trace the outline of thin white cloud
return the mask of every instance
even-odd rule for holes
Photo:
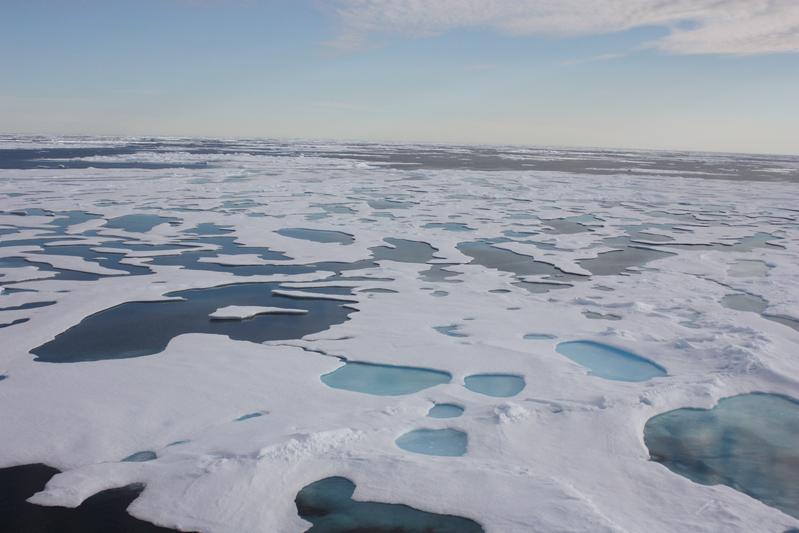
[[[622,58],[627,56],[629,54],[623,53],[605,53],[585,58],[575,59],[563,61],[562,64],[567,65],[575,65],[584,63],[595,62],[609,61]]]
[[[650,45],[666,51],[681,54],[732,54],[745,55],[786,52],[799,52],[799,0],[335,0],[335,13],[343,27],[340,34],[326,44],[343,49],[359,48],[371,39],[388,36],[429,36],[460,28],[488,28],[512,35],[535,35],[566,36],[610,33],[646,26],[666,27],[670,33]]]

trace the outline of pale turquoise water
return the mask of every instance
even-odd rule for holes
[[[467,389],[486,395],[497,397],[509,397],[514,396],[523,390],[525,386],[525,381],[523,377],[517,375],[507,374],[477,374],[465,378],[464,383]]]
[[[653,378],[667,375],[666,369],[652,361],[620,348],[592,341],[571,341],[558,344],[555,350],[573,361],[589,369],[591,374],[605,379],[621,381],[643,381]]]
[[[427,416],[434,418],[453,418],[461,416],[464,412],[464,408],[455,404],[442,403],[440,404],[435,404],[428,412]]]
[[[395,442],[398,447],[410,452],[428,455],[443,456],[461,456],[465,454],[467,450],[468,438],[466,433],[455,429],[447,428],[445,429],[419,429],[408,432],[397,438]]]
[[[451,382],[451,375],[446,372],[430,369],[355,362],[349,362],[334,371],[321,377],[322,382],[331,387],[369,394],[385,396],[391,396],[411,394],[430,387]]]
[[[121,460],[124,462],[142,462],[149,461],[157,459],[157,454],[152,451],[139,451]]]
[[[709,485],[725,484],[799,519],[799,402],[792,398],[764,393],[752,393],[723,399],[712,409],[681,408],[658,415],[648,420],[644,429],[644,439],[653,460],[663,464],[673,471],[698,483]]]

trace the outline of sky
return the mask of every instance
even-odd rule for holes
[[[638,148],[799,154],[799,0],[0,0],[0,129],[1,133],[261,137]]]

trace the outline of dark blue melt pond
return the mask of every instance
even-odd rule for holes
[[[352,499],[356,485],[348,479],[341,477],[329,477],[306,486],[298,494],[295,500],[299,516],[313,524],[305,533],[483,533],[483,529],[478,523],[466,518],[450,515],[436,514],[419,510],[406,505],[356,501]]]
[[[435,258],[435,253],[438,249],[425,242],[395,238],[386,238],[383,240],[392,246],[381,246],[369,248],[375,261],[388,260],[400,262],[419,263],[425,263]]]
[[[134,485],[102,491],[90,497],[76,508],[52,507],[35,505],[25,500],[43,489],[50,478],[59,473],[56,469],[40,464],[31,464],[0,469],[0,533],[108,533],[112,532],[129,533],[170,533],[176,530],[159,527],[131,516],[125,510],[137,498],[143,489],[143,485]]]
[[[119,229],[130,232],[144,233],[163,223],[175,223],[179,219],[172,217],[166,217],[150,214],[132,214],[125,215],[108,220],[104,227],[106,228]]]
[[[531,257],[523,255],[504,249],[493,247],[498,241],[482,241],[462,242],[457,245],[457,249],[463,254],[472,258],[471,264],[477,264],[488,268],[512,273],[518,276],[539,275],[546,275],[554,279],[585,279],[585,277],[565,273],[548,263],[535,260]]]
[[[79,323],[32,351],[38,361],[57,362],[70,362],[137,357],[161,352],[173,337],[186,333],[208,333],[225,335],[232,339],[259,343],[269,340],[296,339],[308,334],[318,332],[345,321],[353,310],[344,307],[344,302],[317,298],[297,299],[273,295],[271,290],[280,288],[276,283],[246,283],[207,288],[186,290],[169,293],[164,296],[179,298],[183,300],[155,302],[127,302],[86,317]],[[304,315],[261,315],[245,321],[224,321],[212,320],[208,317],[214,310],[230,305],[283,307],[308,310]],[[325,292],[336,294],[350,294],[348,289],[328,287]]]

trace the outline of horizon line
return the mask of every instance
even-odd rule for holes
[[[647,152],[709,154],[728,155],[773,156],[799,158],[799,149],[795,152],[775,152],[735,151],[677,148],[638,148],[613,146],[526,144],[521,143],[477,142],[418,140],[379,139],[316,137],[267,136],[266,135],[246,136],[183,134],[100,134],[84,133],[80,134],[0,132],[0,137],[44,137],[109,139],[114,138],[141,139],[196,139],[286,141],[306,141],[340,143],[415,145],[426,145],[476,147],[507,147],[545,149],[569,151],[586,150],[625,152]]]

